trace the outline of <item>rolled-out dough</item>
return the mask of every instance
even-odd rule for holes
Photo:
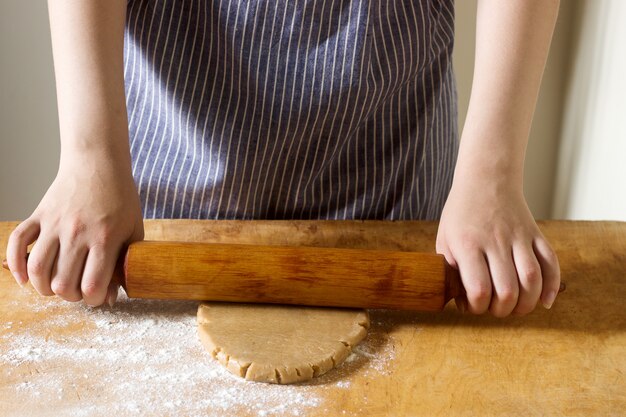
[[[369,316],[365,310],[323,308],[276,305],[260,305],[221,303],[204,303],[199,306],[197,316],[199,335],[202,343],[212,356],[234,374],[251,381],[286,384],[304,381],[323,374],[341,363],[351,352],[352,348],[366,336],[369,325]]]

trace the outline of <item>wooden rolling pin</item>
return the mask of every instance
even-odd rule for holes
[[[120,259],[113,279],[117,280],[130,298],[183,299],[237,302],[290,304],[320,306],[397,309],[423,311],[441,311],[450,299],[465,295],[458,271],[450,266],[441,254],[385,250],[274,246],[154,241],[133,242]]]
[[[461,288],[458,272],[448,265],[442,255],[424,253],[381,250],[347,249],[307,247],[267,246],[232,244],[217,244],[145,241],[131,244],[126,254],[122,285],[130,297],[151,298],[172,298],[240,302],[293,304],[323,306],[403,309],[429,311],[440,311],[450,299],[460,294]]]

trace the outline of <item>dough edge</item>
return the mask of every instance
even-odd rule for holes
[[[210,308],[210,303],[201,303],[198,308],[197,314],[198,334],[202,344],[212,357],[224,366],[228,371],[237,376],[249,381],[279,384],[290,384],[307,381],[324,374],[339,365],[352,353],[352,349],[366,337],[370,324],[369,314],[367,310],[355,310],[356,325],[353,331],[344,338],[350,340],[338,340],[335,351],[316,364],[310,363],[304,363],[293,366],[266,364],[242,361],[232,356],[217,345],[212,338],[209,331],[204,328],[208,325],[203,316],[204,310]]]

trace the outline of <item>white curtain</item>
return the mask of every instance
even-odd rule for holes
[[[601,220],[626,220],[626,0],[588,0],[581,3],[577,39],[574,46],[571,72],[566,93],[562,135],[559,155],[555,198],[553,206],[553,218]]]

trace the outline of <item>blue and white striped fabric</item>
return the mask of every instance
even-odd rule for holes
[[[129,0],[125,41],[125,78],[133,170],[146,218],[280,219],[438,219],[451,185],[458,148],[456,90],[451,58],[454,34],[454,1],[445,0]]]

